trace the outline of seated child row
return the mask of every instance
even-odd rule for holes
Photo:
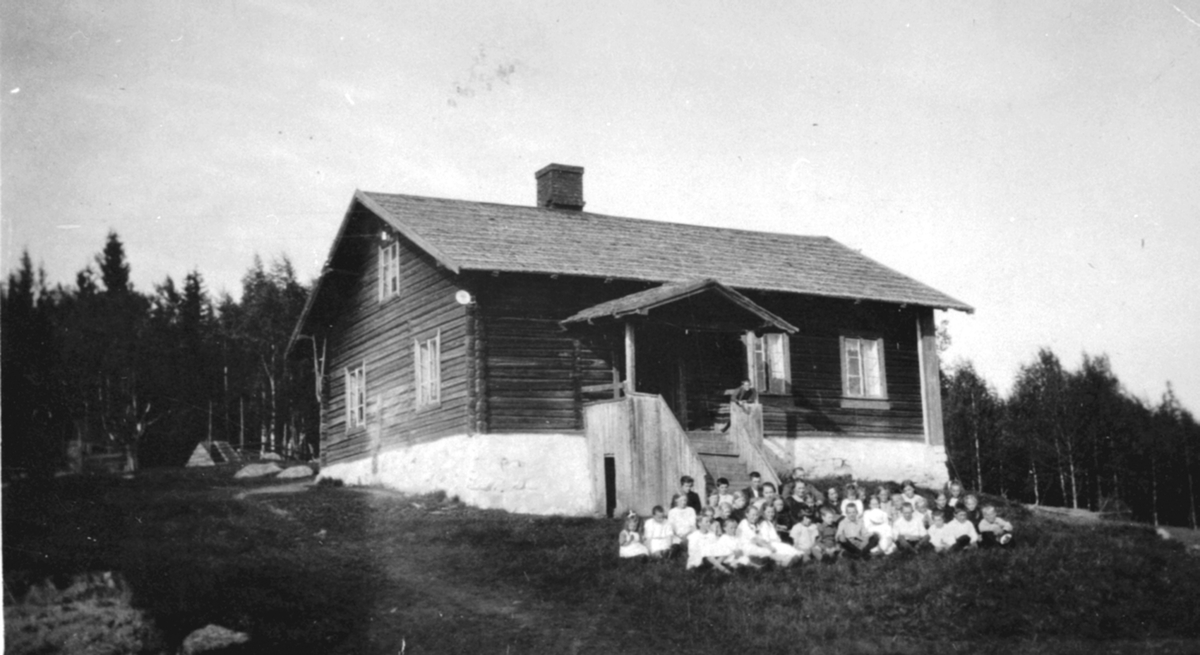
[[[620,557],[664,556],[687,552],[688,568],[710,565],[721,571],[740,566],[757,566],[769,560],[783,566],[806,560],[832,559],[839,556],[866,557],[927,549],[942,552],[977,547],[1002,547],[1012,545],[1012,524],[1000,517],[992,504],[981,507],[973,494],[964,495],[960,484],[952,483],[931,508],[909,480],[902,484],[903,493],[893,493],[887,484],[867,500],[865,511],[856,485],[846,486],[844,500],[836,488],[831,488],[820,503],[804,483],[784,487],[792,494],[787,498],[775,494],[771,483],[763,484],[758,498],[748,499],[750,493],[734,492],[731,502],[719,497],[727,491],[727,480],[718,479],[718,491],[699,512],[688,502],[697,496],[690,492],[691,479],[685,477],[668,513],[659,505],[642,527],[639,516],[631,512],[619,537]]]

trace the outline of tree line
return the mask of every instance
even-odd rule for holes
[[[266,266],[257,255],[242,279],[241,298],[211,297],[198,270],[187,273],[179,286],[169,275],[148,294],[134,289],[123,244],[116,233],[110,233],[94,263],[77,272],[74,285],[49,287],[44,271],[36,270],[27,251],[0,291],[3,458],[5,466],[51,471],[64,467],[72,443],[89,451],[121,454],[129,468],[183,464],[198,442],[212,438],[248,448],[315,456],[319,447],[319,406],[311,362],[287,360],[284,350],[310,291],[283,255]],[[1200,458],[1200,428],[1169,387],[1155,404],[1125,392],[1105,356],[1085,355],[1079,370],[1067,371],[1052,351],[1044,349],[1020,369],[1009,397],[1004,398],[966,362],[943,370],[942,391],[949,472],[972,488],[1026,502],[1098,510],[1119,509],[1142,521],[1197,526],[1196,480]],[[944,331],[939,336],[943,349],[949,340]]]
[[[1106,356],[1085,355],[1078,370],[1067,370],[1051,350],[1042,348],[1033,360],[1020,368],[1009,396],[1003,399],[966,361],[943,372],[942,387],[946,444],[951,472],[971,488],[1025,502],[1124,514],[1138,521],[1197,527],[1197,480],[1200,470],[1200,429],[1193,415],[1181,405],[1169,383],[1158,402],[1145,401],[1127,393],[1115,375]]]
[[[242,279],[241,299],[211,297],[200,271],[189,272],[178,285],[169,275],[148,294],[135,289],[130,280],[130,268],[120,236],[111,231],[95,262],[76,273],[74,285],[47,285],[45,271],[35,269],[26,251],[0,292],[3,465],[42,472],[63,468],[72,449],[122,456],[126,468],[184,464],[200,440],[224,440],[241,447],[312,456],[320,444],[312,368],[285,358],[286,345],[310,291],[283,255],[266,266],[257,255]]]

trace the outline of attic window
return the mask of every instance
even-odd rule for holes
[[[400,291],[400,277],[399,242],[393,239],[391,242],[380,246],[378,256],[378,296],[380,303],[398,295]]]
[[[744,339],[746,344],[749,378],[753,386],[760,394],[785,395],[791,393],[791,352],[789,335],[785,333],[768,333],[758,337],[752,332],[747,332]]]

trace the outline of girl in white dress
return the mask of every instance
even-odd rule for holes
[[[758,523],[758,532],[761,539],[768,544],[772,551],[769,557],[780,566],[785,567],[789,566],[798,560],[801,555],[800,551],[790,544],[783,542],[775,525],[776,511],[774,505],[767,505],[764,511],[762,520]]]
[[[865,508],[863,502],[860,498],[860,490],[855,484],[846,485],[844,492],[844,497],[838,506],[839,512],[842,516],[846,514],[846,507],[849,505],[855,505],[860,515],[864,512]]]
[[[743,552],[740,541],[737,535],[738,529],[738,523],[732,519],[726,519],[723,524],[723,533],[711,547],[708,556],[713,562],[732,569],[751,564],[749,557]]]
[[[770,543],[764,539],[760,533],[759,525],[761,516],[758,507],[751,504],[746,510],[746,517],[738,524],[737,535],[741,549],[752,562],[756,559],[760,560],[770,558],[775,552]],[[769,528],[774,531],[773,523]]]
[[[619,556],[622,558],[631,558],[649,556],[649,551],[642,542],[641,533],[639,527],[640,519],[637,514],[631,512],[626,519],[625,528],[620,532],[619,541]]]
[[[665,557],[671,549],[673,534],[662,507],[656,505],[652,510],[652,518],[644,523],[644,540],[651,556],[656,557]]]
[[[675,494],[672,498],[672,506],[667,515],[672,531],[672,544],[676,545],[684,543],[690,533],[696,529],[697,519],[695,510],[687,505],[687,497],[682,494]]]
[[[870,508],[863,515],[863,521],[866,531],[879,536],[878,544],[871,553],[881,553],[885,555],[890,555],[896,550],[895,539],[888,512],[881,507],[879,496],[874,496],[869,499]]]

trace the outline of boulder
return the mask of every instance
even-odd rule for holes
[[[267,463],[258,463],[250,464],[242,468],[235,474],[234,478],[250,478],[276,474],[282,470],[278,465],[269,462]]]
[[[268,453],[263,453],[260,457],[261,460],[277,461],[281,461],[283,459],[281,455],[273,452],[266,452]]]
[[[314,475],[313,471],[309,466],[301,465],[286,468],[275,477],[282,479],[305,478],[310,477]]]
[[[245,633],[239,632],[213,624],[209,624],[203,628],[194,631],[185,638],[179,652],[183,655],[191,655],[221,651],[246,643],[250,640],[250,636]]]

